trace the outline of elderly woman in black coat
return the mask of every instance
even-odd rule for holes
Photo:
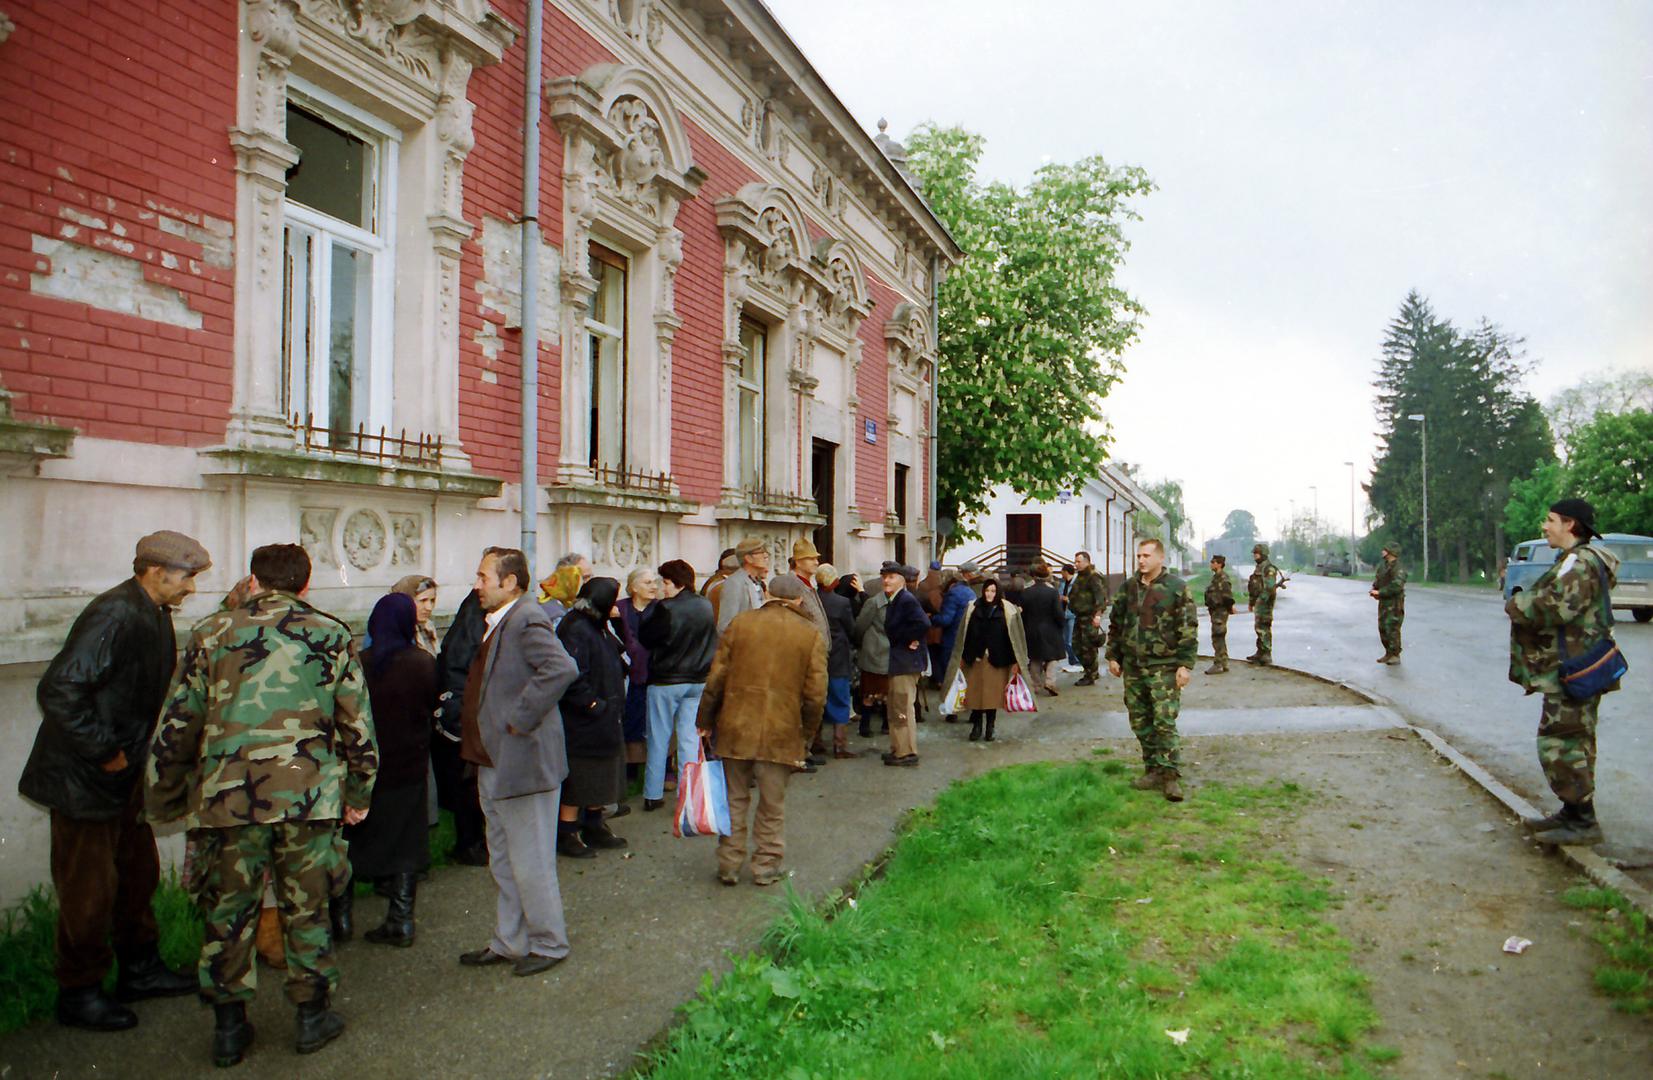
[[[1052,583],[1052,574],[1048,565],[1041,561],[1031,567],[1032,582],[1021,594],[1020,604],[1030,665],[1027,672],[1030,690],[1053,697],[1059,695],[1049,678],[1049,664],[1065,658],[1066,648],[1063,642],[1064,615],[1060,595]]]
[[[379,754],[379,766],[367,819],[345,829],[354,880],[382,879],[390,902],[383,924],[364,935],[368,942],[406,947],[414,943],[414,909],[417,875],[428,867],[428,817],[426,801],[433,713],[437,702],[437,659],[419,646],[416,600],[402,592],[382,596],[370,615],[368,628],[371,644],[362,656]]]
[[[557,627],[557,635],[580,671],[579,677],[569,686],[560,702],[569,770],[562,788],[557,845],[558,854],[576,858],[594,857],[597,849],[625,848],[627,841],[615,835],[603,818],[603,806],[619,802],[626,794],[624,720],[626,693],[625,646],[613,629],[620,587],[617,579],[598,577],[585,582],[569,611]]]

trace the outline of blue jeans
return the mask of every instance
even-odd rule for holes
[[[1063,643],[1066,650],[1067,661],[1068,665],[1078,665],[1080,661],[1072,646],[1073,635],[1077,619],[1076,615],[1067,611],[1064,615],[1063,632]]]
[[[827,724],[841,725],[849,722],[851,710],[851,679],[833,677],[828,679],[826,700],[823,712],[823,719]]]
[[[666,763],[674,727],[677,739],[677,761],[680,770],[684,763],[698,758],[697,714],[704,687],[703,683],[647,686],[647,736],[643,794],[645,799],[663,800]]]

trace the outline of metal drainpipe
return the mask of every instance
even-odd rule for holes
[[[1104,513],[1104,560],[1102,572],[1105,579],[1111,572],[1111,544],[1112,530],[1111,505],[1115,498],[1114,494],[1109,494],[1106,499]]]
[[[537,553],[538,421],[538,349],[539,339],[537,291],[539,267],[540,141],[543,0],[529,0],[525,65],[525,115],[523,139],[523,203],[521,219],[521,478],[521,523],[520,546],[532,569]]]
[[[938,389],[940,352],[939,343],[939,286],[940,254],[931,254],[929,291],[932,346],[936,360],[932,372],[930,394],[928,508],[931,531],[930,561],[939,560],[942,554],[939,544],[941,540],[937,526],[938,499],[939,397]]]

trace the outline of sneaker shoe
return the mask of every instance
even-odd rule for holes
[[[1084,670],[1082,665],[1074,664],[1065,664],[1060,670],[1065,673],[1078,673]]]

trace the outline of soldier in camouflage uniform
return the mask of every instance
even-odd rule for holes
[[[349,874],[340,827],[365,819],[378,760],[364,678],[347,625],[301,600],[311,574],[309,557],[297,544],[257,548],[251,559],[252,594],[241,607],[208,616],[195,626],[150,748],[145,804],[151,821],[185,820],[188,830],[188,886],[207,924],[199,965],[200,994],[215,1007],[214,1060],[220,1066],[238,1063],[254,1038],[244,1007],[255,993],[254,937],[267,872],[272,876],[286,935],[287,995],[298,1008],[297,1048],[301,1054],[319,1049],[343,1030],[344,1020],[326,1006],[339,977],[327,917],[328,899],[345,886]]]
[[[1269,550],[1265,543],[1257,543],[1252,550],[1257,567],[1248,578],[1248,610],[1253,612],[1257,644],[1255,653],[1248,657],[1248,661],[1261,665],[1272,664],[1272,621],[1276,592],[1286,587],[1283,575],[1269,560]]]
[[[1530,692],[1544,695],[1537,738],[1538,758],[1550,787],[1563,804],[1557,813],[1524,823],[1538,841],[1549,844],[1598,844],[1604,839],[1593,806],[1597,717],[1600,695],[1582,700],[1567,696],[1562,689],[1559,670],[1563,640],[1569,656],[1581,655],[1610,632],[1611,618],[1603,593],[1615,584],[1619,559],[1609,550],[1588,545],[1595,532],[1592,506],[1581,499],[1563,499],[1552,506],[1543,526],[1544,538],[1562,555],[1534,584],[1510,598],[1505,609],[1511,620],[1511,657],[1509,678]]]
[[[1220,554],[1213,556],[1210,562],[1212,577],[1204,592],[1203,600],[1209,614],[1214,657],[1214,663],[1206,670],[1207,674],[1224,673],[1228,671],[1228,656],[1226,638],[1228,620],[1235,607],[1232,584],[1226,573],[1226,557]]]
[[[1076,618],[1072,647],[1084,670],[1084,674],[1074,685],[1081,686],[1093,685],[1099,677],[1098,652],[1103,645],[1105,633],[1103,619],[1109,603],[1109,590],[1106,580],[1094,567],[1087,552],[1076,552],[1074,562],[1077,572],[1068,595],[1069,610]]]
[[[1142,747],[1145,771],[1131,786],[1140,790],[1160,789],[1167,800],[1179,803],[1184,798],[1180,785],[1180,742],[1176,728],[1181,689],[1187,685],[1197,654],[1198,636],[1196,607],[1187,583],[1164,569],[1164,549],[1158,538],[1139,541],[1137,555],[1138,574],[1129,579],[1111,604],[1107,650],[1109,672],[1124,679],[1124,698],[1132,729]]]
[[[1404,618],[1404,599],[1407,574],[1399,564],[1398,544],[1390,543],[1383,546],[1383,560],[1376,569],[1373,586],[1368,595],[1378,601],[1378,632],[1386,653],[1375,662],[1392,665],[1399,665],[1401,652],[1401,629]]]

